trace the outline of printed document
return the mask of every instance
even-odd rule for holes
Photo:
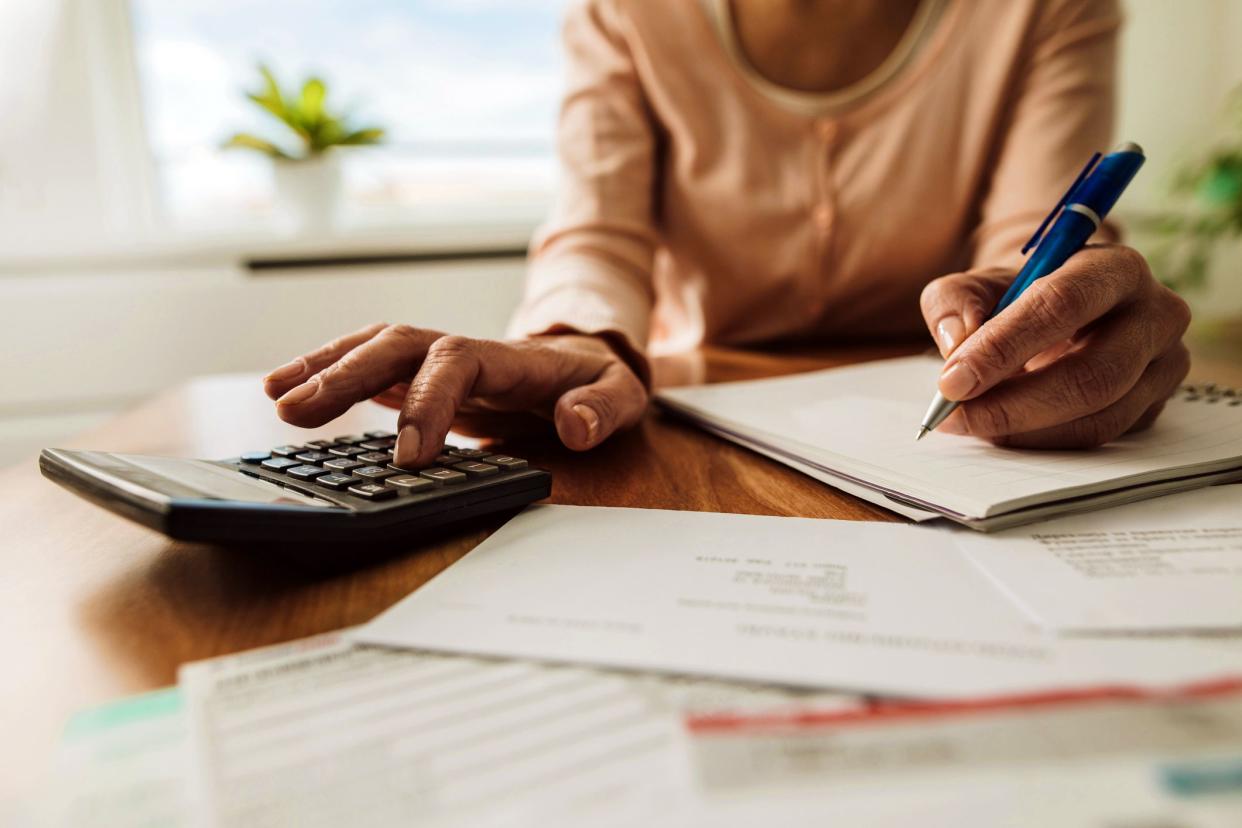
[[[681,715],[752,709],[857,708],[861,702],[841,695],[798,693],[776,688],[687,681],[571,667],[426,654],[352,645],[337,634],[186,665],[180,677],[190,722],[198,808],[210,826],[258,826],[637,825],[681,802],[687,793]]]
[[[1072,516],[987,536],[959,533],[959,544],[974,562],[1036,622],[1062,631],[1156,631],[1206,629],[1242,629],[1242,485],[1234,484],[1207,488],[1085,515]]]
[[[1242,823],[1242,754],[1237,735],[1242,727],[1242,693],[1238,684],[1196,687],[1184,694],[1150,697],[1112,692],[986,700],[981,703],[880,707],[873,711],[692,718],[689,749],[702,824],[720,827],[764,825],[801,826],[850,825],[955,828],[962,826],[1005,826],[1009,828],[1101,828],[1105,826],[1236,826]]]
[[[904,696],[953,697],[1110,684],[1164,685],[1242,673],[1242,648],[1194,640],[1062,640],[1036,629],[962,554],[949,533],[906,525],[597,507],[535,506],[525,511],[443,573],[352,635],[359,641],[390,646],[590,664]]]

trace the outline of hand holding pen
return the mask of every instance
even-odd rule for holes
[[[1084,245],[1143,161],[1138,146],[1128,143],[1101,160],[1094,158],[1026,247],[1038,246],[1018,275],[994,269],[948,275],[929,284],[921,296],[922,313],[946,361],[938,382],[939,392],[920,427],[919,437],[931,429],[983,437],[998,445],[1032,448],[1090,448],[1151,425],[1189,370],[1189,355],[1181,340],[1191,318],[1185,302],[1159,283],[1138,251],[1119,245]]]

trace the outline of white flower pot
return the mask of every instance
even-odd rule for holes
[[[275,160],[273,166],[277,209],[281,223],[294,232],[306,234],[329,230],[335,225],[340,206],[342,187],[342,177],[339,159],[336,153],[330,151],[311,159],[291,161],[287,160]]]

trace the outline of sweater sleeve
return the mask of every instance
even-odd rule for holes
[[[983,202],[981,220],[974,234],[972,262],[975,267],[996,266],[1016,268],[1021,266],[1020,248],[1095,151],[1108,152],[1114,129],[1117,39],[1122,19],[1115,0],[1062,0],[1041,4],[1014,88],[994,170]],[[1116,227],[1107,222],[1092,240],[1113,241],[1120,237]]]
[[[653,215],[656,131],[626,38],[624,19],[608,0],[583,0],[568,10],[563,31],[567,83],[557,131],[562,178],[555,208],[532,242],[523,301],[510,323],[509,334],[515,337],[571,332],[603,335],[646,377],[644,353],[653,303],[652,267],[657,243]]]

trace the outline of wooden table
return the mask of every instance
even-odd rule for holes
[[[0,692],[0,800],[25,793],[44,772],[66,718],[75,710],[123,695],[172,684],[180,663],[316,634],[367,621],[461,557],[504,521],[500,517],[427,545],[411,547],[409,554],[345,574],[314,575],[253,553],[173,542],[97,508],[42,479],[33,459],[0,473],[0,526],[4,571],[0,584],[0,626],[4,677]],[[813,481],[782,466],[652,412],[639,427],[586,454],[576,454],[543,437],[505,444],[507,450],[554,472],[552,502],[863,520],[897,520],[892,514]],[[73,446],[104,450],[212,458],[302,440],[392,426],[393,412],[364,404],[313,436],[277,422],[255,376],[244,375],[195,379],[73,441]],[[659,362],[656,376],[665,382],[730,380],[802,371],[915,352],[920,344],[867,347],[802,349],[752,353],[717,349]],[[1192,377],[1242,384],[1242,361],[1233,352],[1197,364]]]

